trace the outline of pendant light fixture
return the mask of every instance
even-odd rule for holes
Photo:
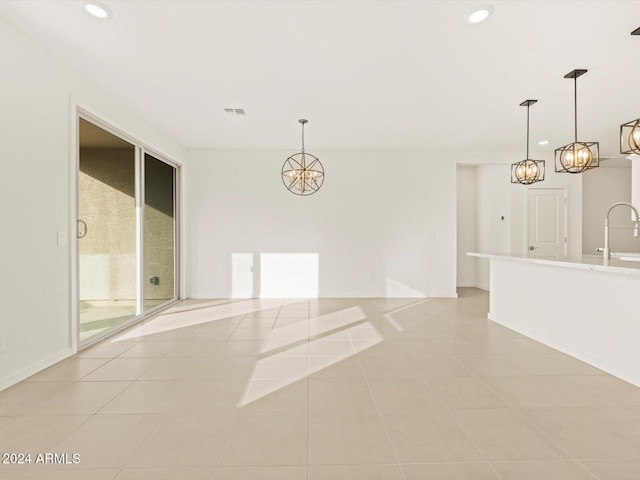
[[[621,125],[620,130],[620,153],[629,155],[632,154],[640,155],[640,119],[636,119]],[[631,32],[631,36],[640,36],[640,27]]]
[[[317,192],[323,184],[324,178],[324,169],[319,159],[313,155],[305,152],[304,143],[304,127],[308,120],[300,118],[299,122],[302,126],[302,148],[300,152],[288,157],[283,166],[281,174],[284,185],[291,192],[300,196],[307,196]]]
[[[640,155],[640,118],[621,125],[620,128],[620,153],[625,154],[635,154]]]
[[[535,104],[538,100],[526,100],[519,105],[527,107],[527,140],[526,159],[512,164],[511,167],[511,183],[515,183],[527,185],[541,181],[543,181],[545,177],[545,160],[531,160],[529,157],[529,110],[531,105]]]
[[[574,142],[566,145],[555,150],[555,171],[562,173],[581,173],[589,169],[594,168],[599,166],[599,142],[578,142],[577,137],[577,78],[586,73],[587,69],[575,69],[563,77],[565,78],[574,79]]]

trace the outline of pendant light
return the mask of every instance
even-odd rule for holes
[[[599,142],[578,142],[577,137],[577,78],[586,73],[587,69],[575,69],[563,77],[565,78],[574,79],[574,142],[566,145],[555,150],[555,171],[562,173],[581,173],[589,169],[594,168],[599,166]]]
[[[304,143],[304,127],[308,120],[300,118],[299,122],[302,126],[302,147],[300,152],[288,157],[283,166],[281,174],[284,185],[290,192],[300,196],[307,196],[317,192],[323,184],[324,178],[324,169],[319,159],[313,155],[305,152]]]
[[[620,128],[620,153],[625,154],[635,154],[640,155],[640,118],[621,125]]]
[[[529,110],[531,105],[535,104],[538,100],[526,100],[519,105],[527,107],[527,140],[526,159],[512,164],[511,167],[511,183],[515,183],[527,185],[535,183],[544,180],[545,176],[545,160],[531,160],[529,157]]]
[[[629,155],[632,154],[640,155],[640,118],[621,125],[620,130],[620,153]],[[640,27],[631,32],[631,36],[640,36]]]

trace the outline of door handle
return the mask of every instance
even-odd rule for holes
[[[88,232],[88,228],[86,222],[78,218],[77,222],[78,226],[77,231],[77,238],[80,239],[84,238],[87,234]],[[81,231],[80,226],[83,226],[82,230]]]
[[[529,250],[532,251],[537,248],[539,247],[529,246]]]

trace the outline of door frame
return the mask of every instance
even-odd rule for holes
[[[564,229],[565,233],[564,252],[566,258],[569,254],[569,223],[568,225],[569,217],[568,192],[566,187],[529,187],[525,190],[524,209],[525,207],[524,236],[524,243],[523,248],[526,256],[528,254],[530,245],[529,238],[529,192],[532,190],[549,190],[562,191],[564,200]]]
[[[72,96],[70,100],[70,162],[69,227],[68,233],[70,258],[70,305],[69,344],[74,355],[79,350],[99,341],[185,298],[184,282],[185,274],[184,269],[185,261],[183,248],[184,228],[184,216],[182,196],[183,175],[182,170],[183,164],[173,156],[150,144],[125,127]],[[137,228],[136,237],[136,264],[137,290],[142,310],[129,320],[111,328],[87,341],[79,342],[79,251],[77,239],[77,223],[79,216],[79,164],[80,160],[79,137],[79,121],[81,117],[103,129],[131,143],[136,149],[136,207],[143,197],[137,193],[144,188],[144,153],[149,154],[173,167],[174,171],[174,298],[144,312],[143,247],[142,229]],[[136,211],[136,225],[143,220],[143,204]]]

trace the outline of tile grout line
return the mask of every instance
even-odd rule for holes
[[[490,469],[494,472],[497,478],[501,480],[502,478],[494,468],[491,463],[472,439],[467,434],[455,420],[452,416],[449,410],[450,410],[438,397],[438,395],[434,393],[437,400],[441,405],[443,410],[458,429],[476,450],[485,461],[479,462],[435,462],[444,464],[448,463],[461,464],[475,463],[483,465],[488,465]],[[445,352],[441,352],[439,356],[437,352],[434,352],[436,356],[451,357],[449,353]],[[421,374],[419,378],[424,381],[431,391],[431,387],[427,379],[426,381]],[[411,361],[415,364],[416,360],[410,357]],[[413,464],[421,464],[416,462]],[[463,365],[462,365],[465,369],[467,368]]]
[[[256,362],[245,386],[241,401],[241,405],[237,407],[227,435],[219,455],[210,480],[213,480],[216,476],[219,469],[221,468],[220,463],[229,443],[231,436],[240,416],[240,412],[245,399],[257,368],[257,362]],[[282,309],[282,302],[280,305],[269,334],[263,341],[266,343],[269,339]],[[241,323],[232,331],[229,335],[239,327]],[[262,357],[258,354],[258,363]]]
[[[142,447],[153,434],[168,417],[175,407],[175,405],[167,409],[168,410],[163,414],[159,414],[161,418],[155,426],[150,431],[124,462],[120,470],[122,472],[135,455],[139,452]],[[133,382],[126,388],[113,398],[109,403],[121,395],[125,390],[138,381],[144,381],[139,379],[145,374],[143,373]],[[166,352],[168,353],[160,359],[156,364],[167,358],[170,352]],[[189,383],[189,389],[195,384],[195,379],[192,379]],[[151,381],[168,381],[166,380],[148,380]],[[100,410],[104,409],[105,405],[94,415],[97,415]],[[140,414],[131,414],[135,416]],[[150,416],[156,414],[149,414]],[[200,368],[204,368],[204,364],[203,366]]]
[[[397,453],[379,409],[376,399],[372,391],[367,377],[361,363],[360,357],[357,352],[352,338],[347,328],[347,335],[349,336],[349,340],[360,369],[369,394],[376,410],[377,416],[380,422],[396,462],[395,466],[397,467],[400,472],[402,480],[407,480],[403,469],[401,466]],[[342,312],[339,313],[344,324],[344,319],[342,316]]]
[[[237,406],[235,411],[234,416],[225,439],[225,441],[219,453],[218,458],[213,467],[213,472],[211,476],[210,480],[213,480],[216,476],[224,453],[227,447],[230,438],[237,421],[239,411],[241,407]],[[243,394],[240,401],[242,405],[243,404],[255,370],[255,364],[254,369],[251,374],[245,386]],[[242,320],[229,333],[222,341],[227,340],[239,327],[248,314],[244,314]]]
[[[589,470],[582,462],[590,459],[584,458],[579,460],[555,442],[550,435],[549,435],[531,419],[526,416],[524,412],[527,407],[516,407],[506,400],[493,388],[487,383],[493,376],[482,377],[472,371],[461,361],[459,357],[465,354],[454,354],[444,351],[437,354],[453,359],[456,363],[461,365],[464,370],[470,372],[470,378],[472,378],[502,401],[507,408],[503,407],[493,407],[493,409],[505,409],[516,413],[516,417],[518,417],[549,441],[554,446],[561,452],[567,455],[567,458],[557,459],[558,463],[577,463],[580,468],[586,473],[597,479],[599,477]],[[379,407],[371,389],[370,382],[372,379],[367,378],[362,364],[365,357],[358,355],[355,351],[354,338],[350,335],[348,335],[349,342],[354,353],[358,359],[359,368],[365,382],[388,441],[394,454],[396,461],[396,467],[400,469],[402,478],[406,478],[401,465],[432,463],[459,463],[464,464],[469,463],[488,464],[498,477],[502,479],[493,466],[493,463],[517,462],[526,462],[526,459],[516,460],[495,460],[492,464],[486,457],[466,433],[455,420],[451,415],[458,409],[452,408],[448,408],[445,404],[443,407],[452,421],[463,433],[468,440],[486,461],[482,462],[408,462],[400,465],[395,449],[388,432]],[[164,414],[160,413],[156,414],[151,413],[147,414],[113,414],[121,417],[134,416],[154,416],[161,417],[156,425],[151,429],[149,434],[142,440],[138,446],[124,463],[122,467],[114,467],[118,472],[116,476],[121,475],[126,466],[164,421],[169,416],[176,411],[180,401],[176,401],[174,405],[170,406]],[[68,386],[56,391],[53,395],[43,402],[21,414],[15,417],[7,426],[13,424],[15,420],[29,416],[29,412],[32,412],[39,408],[51,399],[60,394],[77,383],[87,383],[82,380],[103,366],[107,365],[122,354],[122,353],[113,357],[101,357],[107,359],[105,363],[76,380],[69,382]],[[132,385],[135,383],[146,382],[138,379],[145,374],[141,373],[135,380],[124,380],[128,385],[94,413],[86,415],[87,419],[80,424],[70,433],[63,438],[57,445],[65,441],[90,420],[100,415],[106,415],[98,413],[117,398]],[[310,472],[310,406],[311,394],[310,387],[311,365],[311,353],[308,349],[308,368],[309,376],[307,392],[308,396],[307,403],[307,480],[311,477]],[[240,415],[241,408],[237,408],[225,439],[225,443],[220,451],[219,457],[213,470],[211,480],[216,477],[218,467],[219,469],[222,457],[229,443],[230,437]],[[309,348],[311,340],[309,337],[310,333],[311,301],[307,299],[307,345]],[[257,361],[249,377],[249,381],[245,385],[245,389],[242,395],[241,401],[245,401],[247,394],[247,390],[250,386],[255,374]],[[268,336],[262,341],[266,342],[275,329],[275,325],[278,317],[283,308],[283,304],[281,304]],[[461,331],[462,336],[477,345],[482,345],[481,339],[475,340],[473,336],[470,336]],[[231,333],[237,331],[242,324],[242,320],[224,337],[219,341],[226,342]],[[58,417],[65,416],[68,414],[53,414],[49,415],[40,415],[43,417]],[[189,388],[197,383],[198,379],[189,380]],[[560,408],[570,409],[581,407],[561,406]],[[340,317],[344,324],[344,318],[340,312]],[[412,359],[412,366],[415,365],[416,360]],[[459,410],[480,410],[482,409],[461,409]],[[442,321],[448,320],[444,318],[437,320]],[[96,382],[109,382],[109,380],[101,381]],[[242,381],[242,377],[235,377]],[[119,380],[110,380],[114,382],[119,382]],[[245,313],[243,319],[249,314]],[[106,467],[93,467],[96,468],[108,468]],[[169,357],[166,355],[160,359]],[[69,414],[81,416],[81,414]],[[424,380],[423,375],[419,377]],[[209,359],[214,358],[213,354]],[[537,459],[543,462],[544,459]]]
[[[52,445],[52,450],[55,450],[57,446],[61,444],[69,438],[75,433],[83,426],[89,422],[97,416],[99,411],[116,398],[125,390],[131,386],[135,381],[129,381],[129,384],[117,394],[98,409],[92,414],[87,414],[88,418],[83,422],[76,428],[53,446]],[[70,388],[74,385],[80,383],[82,379],[90,374],[98,368],[92,370],[79,378],[79,379],[73,381],[71,385],[67,388]],[[62,389],[62,390],[52,397],[51,399],[57,396],[66,389]],[[100,366],[105,365],[109,363],[113,358],[112,358]],[[51,416],[64,416],[59,414],[54,414]],[[124,467],[114,467],[120,470]],[[83,415],[81,414],[70,414],[73,415]],[[44,405],[45,401],[40,406]]]
[[[121,391],[92,414],[89,415],[89,418],[68,435],[64,437],[61,441],[56,443],[52,449],[54,449],[65,441],[80,429],[80,427],[84,425],[93,419],[99,416],[99,412],[107,406],[110,403],[117,398],[128,388],[138,380],[129,381],[129,384]],[[130,456],[123,462],[122,466],[114,467],[119,470],[118,476],[133,456],[147,439],[165,418],[164,416],[149,433],[144,438]],[[72,385],[79,382],[83,377],[78,380],[74,381]],[[128,415],[136,415],[134,414],[125,414]],[[110,360],[104,364],[105,366]],[[119,416],[123,414],[118,414]],[[84,376],[90,375],[88,374]]]
[[[233,420],[230,427],[224,443],[220,451],[218,459],[214,468],[214,472],[211,478],[213,480],[216,476],[218,471],[221,466],[221,462],[225,452],[229,444],[230,439],[235,427],[237,424],[239,416],[247,394],[251,384],[257,367],[257,362],[253,367],[252,371],[245,386],[244,392],[241,398],[241,403],[236,409]],[[278,309],[278,313],[276,316],[276,320],[279,315],[282,305]],[[229,335],[238,328],[241,323],[239,323]],[[267,341],[271,334],[263,341]],[[260,356],[258,356],[258,361],[259,363]]]
[[[443,402],[443,407],[448,416],[456,427],[460,430],[463,434],[485,461],[485,462],[489,467],[495,474],[497,478],[503,480],[503,478],[497,471],[494,467],[492,463],[486,456],[482,451],[455,419],[452,415],[450,410]],[[473,374],[469,369],[456,358],[448,352],[444,354],[448,357],[452,358],[466,370]]]
[[[509,409],[531,426],[545,438],[555,447],[565,454],[575,463],[597,480],[599,480],[597,476],[587,469],[581,464],[578,463],[577,459],[561,446],[535,423],[528,418],[517,408],[508,401],[478,375],[461,362],[454,354],[450,355],[465,369],[484,386],[509,407]],[[453,419],[457,426],[459,424]]]
[[[216,476],[225,451],[229,443],[230,438],[238,419],[240,409],[241,409],[249,389],[252,382],[256,367],[255,363],[253,369],[244,388],[244,391],[241,397],[241,405],[237,406],[235,413],[227,434],[216,463],[213,467],[213,472],[210,480],[213,480]],[[224,340],[227,340],[240,326],[248,314],[244,314],[243,319],[238,324],[227,336]],[[229,357],[234,359],[234,356]]]
[[[502,476],[498,473],[491,462],[473,440],[469,436],[453,417],[449,409],[445,407],[445,411],[447,415],[451,420],[454,424],[463,434],[485,461],[486,465],[493,471],[498,479],[504,480]]]
[[[54,417],[67,416],[86,416],[87,418],[50,448],[53,450],[77,432],[83,426],[96,417],[103,408],[122,394],[123,392],[137,381],[137,380],[126,380],[122,382],[130,382],[127,386],[92,414],[59,414],[41,415]],[[70,383],[67,388],[62,388],[49,398],[16,418],[14,421],[29,416],[37,416],[28,414],[32,412],[60,394],[64,391],[76,384],[85,383],[81,380],[91,374],[101,367],[106,365],[116,358],[119,354],[114,357],[99,357],[110,359],[99,366],[91,370],[84,375]],[[125,466],[121,467],[113,467],[118,470],[118,476]],[[140,447],[148,437],[148,436],[141,442]],[[125,465],[131,458],[130,456],[125,462]],[[156,426],[149,434],[150,435],[155,430]],[[24,382],[27,383],[39,383],[37,382]],[[82,360],[79,358],[73,358],[76,360]],[[57,382],[48,382],[52,384]],[[112,380],[115,382],[120,380]],[[140,376],[144,375],[141,372]],[[134,453],[138,450],[137,448]],[[162,420],[160,420],[159,425]]]
[[[164,414],[158,414],[162,416],[158,423],[150,431],[144,438],[140,443],[128,457],[125,461],[123,465],[120,469],[121,471],[125,469],[127,465],[136,454],[137,454],[153,433],[157,431],[157,430],[174,410],[176,405],[172,405]],[[193,387],[196,382],[195,378],[189,381],[189,388]],[[109,403],[122,394],[125,389],[113,398]],[[168,353],[158,361],[168,358]],[[129,385],[130,386],[137,382],[143,380],[136,380]],[[204,369],[204,367],[208,362],[207,360],[200,369]],[[103,409],[106,405],[93,415],[98,415],[98,412]],[[148,381],[166,381],[168,380],[154,380]],[[176,319],[173,323],[179,321]],[[150,416],[156,414],[147,414]],[[214,476],[215,474],[215,468],[214,470]],[[131,414],[134,415],[139,415],[137,414]],[[237,328],[237,326],[233,329]],[[142,376],[143,374],[139,375]]]

